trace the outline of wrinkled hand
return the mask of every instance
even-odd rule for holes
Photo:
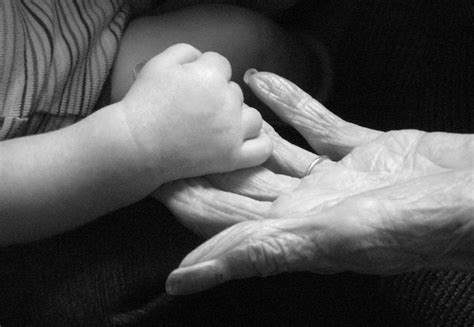
[[[162,175],[161,182],[167,182],[175,179],[233,170],[257,165],[263,162],[270,156],[272,149],[271,140],[261,132],[262,119],[258,111],[245,105],[240,87],[231,80],[231,68],[229,62],[219,54],[212,52],[202,53],[190,45],[178,44],[167,49],[147,62],[138,74],[137,79],[119,105],[122,112],[122,118],[129,131],[132,146],[135,147],[137,160],[144,162],[151,172]]]
[[[442,133],[427,133],[413,130],[382,132],[368,129],[343,121],[288,81],[269,73],[257,73],[250,78],[249,83],[253,91],[284,120],[293,125],[316,151],[341,161],[324,161],[317,165],[308,176],[304,176],[308,166],[317,156],[284,141],[266,124],[263,129],[274,141],[274,156],[262,167],[179,182],[164,187],[157,194],[177,215],[185,225],[206,236],[239,221],[243,221],[215,236],[188,255],[170,276],[167,283],[168,293],[181,294],[199,291],[232,279],[268,275],[288,271],[338,272],[348,270],[367,273],[392,273],[445,266],[466,268],[465,252],[458,255],[455,250],[465,243],[472,226],[472,190],[473,140],[471,136]]]

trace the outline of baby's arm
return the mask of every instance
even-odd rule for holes
[[[147,179],[137,177],[141,170],[138,160],[134,160],[134,154],[125,145],[128,136],[114,118],[118,114],[113,105],[101,110],[77,124],[54,132],[0,142],[0,245],[34,240],[76,227],[111,210],[138,200],[144,196],[147,188],[142,182]]]
[[[256,110],[245,106],[240,88],[230,80],[230,66],[226,59],[215,53],[202,53],[188,45],[180,44],[169,48],[149,61],[143,68],[134,84],[123,100],[101,110],[72,126],[55,132],[8,141],[0,143],[0,241],[2,245],[33,240],[73,228],[113,210],[135,202],[150,193],[161,184],[177,179],[233,170],[258,165],[267,159],[272,150],[272,144],[265,134],[260,134],[261,118]]]

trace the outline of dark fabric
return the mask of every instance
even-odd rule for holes
[[[377,306],[376,279],[366,276],[347,274],[332,276],[319,276],[311,274],[290,274],[263,279],[257,278],[229,283],[211,291],[191,296],[175,297],[164,294],[164,283],[168,273],[177,266],[186,253],[202,242],[176,222],[168,211],[151,198],[71,232],[32,244],[9,247],[2,250],[0,272],[0,325],[5,326],[73,326],[188,325],[254,325],[259,324],[284,325],[322,323],[336,326],[346,323],[365,325],[377,325],[393,313],[377,314],[381,312]]]
[[[301,273],[231,282],[213,290],[192,296],[172,297],[163,294],[165,277],[200,240],[178,224],[168,211],[152,200],[145,200],[74,231],[36,243],[2,249],[0,253],[0,325],[5,326],[44,326],[211,325],[241,325],[408,326],[474,326],[473,276],[469,274],[453,272],[423,272],[390,277],[381,277],[344,274],[325,276]],[[307,1],[293,8],[280,22],[286,25],[301,25],[316,34],[330,49],[336,80],[327,106],[347,120],[378,129],[418,128],[431,131],[474,132],[472,117],[474,108],[473,27],[473,4],[468,0],[451,1]],[[303,144],[301,138],[283,125],[279,131],[294,142]]]
[[[1,249],[0,274],[0,326],[76,326],[103,325],[107,316],[116,313],[124,312],[140,307],[163,291],[164,281],[167,275],[180,261],[187,252],[200,243],[199,239],[179,225],[167,210],[153,200],[145,200],[133,206],[126,208],[72,232],[34,243]]]
[[[387,295],[390,299],[388,305],[396,308],[407,317],[410,319],[413,325],[421,326],[425,325],[434,326],[474,326],[474,275],[472,274],[449,271],[426,271],[428,272],[407,274],[394,277],[386,278],[380,280],[379,292]]]

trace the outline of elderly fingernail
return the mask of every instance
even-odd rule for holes
[[[252,68],[248,69],[245,73],[243,77],[244,82],[247,84],[248,84],[251,77],[253,75],[259,71],[255,70],[257,69]]]
[[[223,282],[224,282],[224,276],[219,270],[215,260],[203,262],[189,267],[179,268],[173,271],[169,276],[166,282],[166,292],[171,295],[181,295],[194,293],[202,291],[215,286]]]
[[[188,289],[190,288],[188,284],[193,281],[188,278],[186,278],[186,273],[182,271],[184,270],[181,268],[174,270],[168,277],[165,288],[166,288],[166,292],[171,295],[180,295],[184,294],[189,293]]]
[[[179,294],[180,286],[180,280],[178,277],[177,279],[175,275],[170,275],[166,282],[166,286],[165,286],[167,294],[172,295],[177,295]]]

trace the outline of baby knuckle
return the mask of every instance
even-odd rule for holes
[[[214,60],[216,60],[220,61],[225,64],[229,66],[230,68],[230,63],[227,58],[220,54],[220,53],[213,51],[209,51],[204,53],[206,54],[204,55],[208,56]]]
[[[189,53],[187,52],[193,52],[200,51],[193,46],[189,44],[185,43],[178,43],[176,44],[172,46],[170,46],[178,51],[183,52]]]
[[[221,84],[222,74],[219,70],[214,68],[211,64],[205,63],[207,64],[194,67],[193,71],[201,82],[206,82],[201,87],[208,88],[215,88],[219,89],[219,93],[223,91],[223,82]]]

